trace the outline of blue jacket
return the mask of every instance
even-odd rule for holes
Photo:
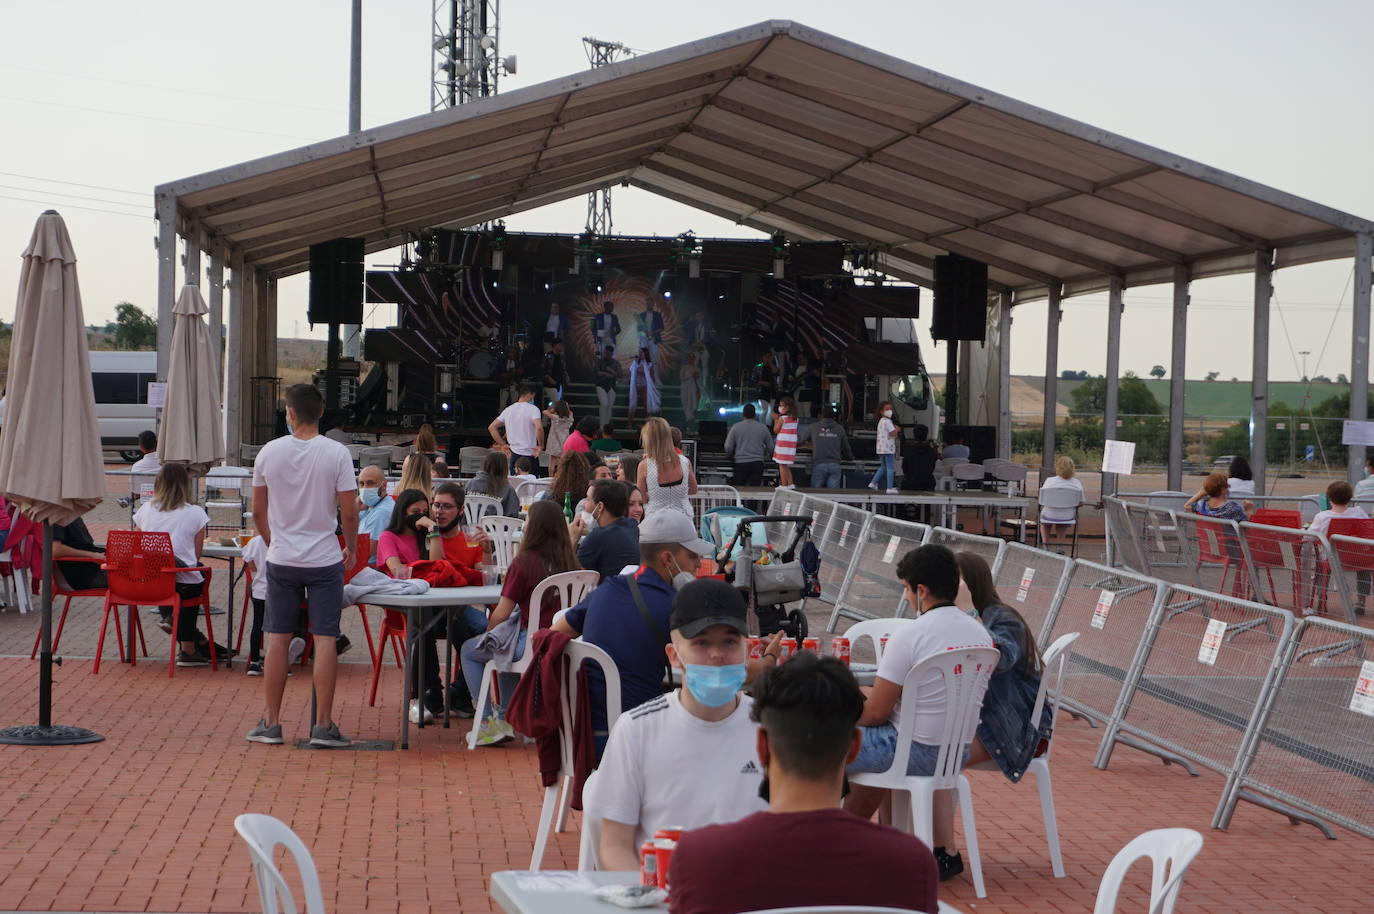
[[[1030,721],[1040,683],[1041,675],[1026,676],[1024,672],[1024,625],[1017,614],[1005,606],[994,604],[983,609],[979,615],[1000,654],[998,664],[991,678],[983,702],[977,736],[1007,778],[1017,783],[1034,756],[1040,740],[1051,737],[1052,710],[1047,698],[1038,729]]]

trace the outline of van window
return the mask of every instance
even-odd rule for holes
[[[147,384],[156,380],[156,374],[143,372],[92,372],[94,400],[100,404],[147,404]]]

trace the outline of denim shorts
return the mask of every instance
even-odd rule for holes
[[[311,635],[324,637],[337,637],[340,633],[340,620],[343,607],[343,562],[325,567],[303,567],[280,565],[266,562],[267,586],[266,611],[263,631],[269,633],[294,633],[298,626],[299,608],[303,602],[307,602]]]
[[[861,727],[861,746],[859,754],[846,770],[847,774],[886,772],[892,764],[896,753],[897,733],[895,725],[888,723],[875,726]],[[906,774],[912,776],[931,776],[936,768],[940,747],[913,741]],[[965,762],[967,758],[967,748],[964,755]]]

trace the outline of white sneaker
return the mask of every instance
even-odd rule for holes
[[[409,716],[411,724],[419,724],[422,705],[419,700],[411,700]],[[424,721],[427,724],[434,720],[434,715],[427,707],[423,707]]]
[[[895,488],[889,488],[885,490],[886,494],[900,494],[900,490]]]
[[[298,664],[303,656],[306,646],[304,638],[294,637],[289,644],[288,655],[288,667],[294,666]]]
[[[868,483],[868,488],[873,489],[871,490],[878,491],[878,485],[873,482]]]

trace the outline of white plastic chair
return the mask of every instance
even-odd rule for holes
[[[369,447],[359,450],[356,460],[359,471],[366,466],[376,466],[385,474],[389,474],[392,456],[390,447]]]
[[[1136,837],[1118,852],[1104,872],[1095,903],[1094,914],[1114,914],[1119,890],[1126,874],[1133,864],[1142,857],[1149,857],[1152,862],[1151,891],[1149,914],[1172,914],[1185,872],[1192,861],[1201,850],[1204,842],[1203,836],[1194,830],[1182,828],[1167,828],[1148,831]]]
[[[517,553],[523,535],[524,519],[507,517],[503,515],[489,515],[479,519],[477,526],[486,532],[493,544],[493,556],[498,573],[504,575]]]
[[[596,571],[578,570],[549,576],[533,589],[527,605],[532,616],[523,623],[528,633],[538,629],[538,617],[546,593],[553,591],[558,594],[561,610],[575,605],[599,584],[600,576]],[[475,750],[477,736],[496,673],[523,674],[529,666],[532,653],[527,648],[518,660],[509,655],[495,657],[486,663],[477,696],[473,696],[475,708],[474,724],[468,734],[468,748]],[[511,654],[518,643],[518,639],[512,642]]]
[[[530,481],[526,481],[519,484],[516,489],[517,494],[522,504],[526,505],[541,497],[548,489],[551,484],[552,480],[547,478],[543,478]]]
[[[984,480],[986,473],[982,464],[975,464],[965,461],[954,466],[951,475],[957,486],[962,484],[966,486],[976,483],[981,485]]]
[[[955,790],[959,799],[963,829],[976,896],[986,898],[970,784],[961,771],[964,750],[974,737],[985,690],[1000,653],[995,648],[970,648],[931,655],[915,665],[903,682],[894,761],[886,772],[852,774],[850,782],[893,791],[893,826],[906,829],[933,848],[933,800],[935,790]],[[906,775],[913,739],[919,682],[933,670],[943,675],[946,695],[944,722],[935,769],[931,776]]]
[[[892,618],[881,618],[856,622],[845,631],[844,636],[850,641],[851,653],[855,652],[859,642],[866,638],[870,641],[875,658],[875,667],[882,659],[882,638],[889,638],[901,628],[915,623],[916,619]]]
[[[1037,544],[1043,547],[1044,538],[1040,528],[1046,523],[1052,523],[1056,526],[1070,525],[1074,529],[1070,552],[1070,557],[1076,557],[1079,527],[1078,518],[1081,497],[1076,489],[1064,487],[1041,488],[1038,498],[1038,503],[1042,509],[1066,510],[1071,508],[1074,517],[1069,521],[1044,521],[1038,514],[1037,519]]]
[[[298,909],[289,887],[273,861],[277,846],[284,846],[292,856],[298,870],[304,891],[307,914],[324,914],[325,910],[317,871],[309,850],[301,840],[286,824],[271,816],[260,814],[241,814],[235,818],[235,829],[247,846],[258,887],[263,914],[278,914],[283,910],[289,914],[297,914]]]
[[[500,499],[486,495],[466,495],[463,508],[465,524],[470,527],[476,526],[481,519],[489,515],[502,515],[502,504]]]
[[[561,694],[560,745],[561,759],[558,783],[546,788],[529,869],[538,870],[542,862],[549,831],[557,811],[556,831],[564,830],[572,789],[572,779],[574,775],[574,748],[573,727],[578,696],[578,673],[583,663],[589,661],[597,663],[601,668],[605,682],[606,718],[609,732],[620,715],[621,703],[620,675],[615,663],[605,651],[594,645],[577,639],[568,642],[564,650],[565,663]],[[584,801],[584,831],[587,817]]]
[[[1057,826],[1049,764],[1053,742],[1051,738],[1050,745],[1042,756],[1032,758],[1024,774],[1034,776],[1039,796],[1053,871],[1055,878],[1063,878],[1065,873]],[[1053,680],[1053,691],[1058,692],[1069,647],[1080,636],[1079,632],[1071,632],[1058,637],[1043,654],[1041,680],[1030,721],[1039,721]],[[991,760],[969,767],[973,770],[1001,771],[996,762]]]
[[[583,807],[579,840],[578,870],[583,872],[600,870],[598,854],[602,817],[595,812],[595,785],[597,778],[597,772],[593,770],[584,783],[582,794]]]
[[[472,476],[481,471],[485,460],[491,451],[487,448],[475,446],[463,446],[459,452],[459,472],[465,476]]]

